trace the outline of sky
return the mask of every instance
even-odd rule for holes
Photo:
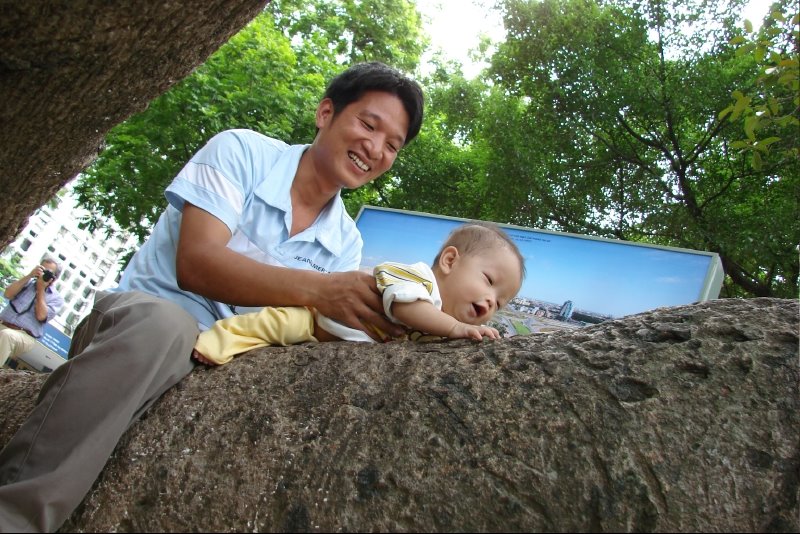
[[[570,299],[577,309],[619,317],[660,307],[688,304],[701,300],[709,273],[715,266],[716,257],[708,253],[679,249],[668,249],[524,228],[509,227],[505,229],[517,245],[525,259],[527,275],[518,296],[560,304]],[[463,222],[457,219],[366,207],[358,217],[357,224],[364,240],[362,268],[369,269],[384,261],[407,263],[425,262],[429,266],[451,230]],[[719,293],[709,296],[715,299]]]
[[[433,50],[440,49],[447,58],[459,61],[464,67],[464,73],[467,78],[474,78],[483,66],[475,63],[469,58],[469,50],[477,47],[481,33],[499,42],[504,36],[502,20],[498,12],[483,6],[491,5],[491,1],[477,0],[417,0],[417,6],[423,17]]]
[[[502,20],[499,14],[488,6],[494,5],[492,0],[418,0],[417,5],[426,23],[426,28],[431,39],[432,49],[440,49],[447,58],[459,61],[464,67],[464,73],[467,78],[474,78],[484,66],[469,59],[469,51],[476,48],[481,34],[485,34],[494,41],[501,41],[504,36]],[[757,28],[773,0],[751,0],[743,11],[743,20],[747,17]]]

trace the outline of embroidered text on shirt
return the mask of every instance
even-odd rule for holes
[[[327,273],[330,272],[323,267],[314,263],[311,259],[297,255],[294,258],[294,259],[301,262],[309,264],[312,268],[320,272]]]

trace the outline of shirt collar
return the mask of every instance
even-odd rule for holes
[[[342,232],[341,223],[344,207],[339,193],[335,197],[330,200],[328,204],[323,210],[315,223],[311,228],[316,230],[316,239],[330,252],[336,256],[340,256],[342,252]]]
[[[287,213],[291,213],[291,206],[290,189],[302,155],[310,145],[292,145],[282,152],[260,184],[255,187],[254,194],[270,205]]]
[[[254,194],[271,206],[284,212],[284,220],[288,234],[292,213],[290,189],[298,168],[301,156],[310,145],[290,145],[280,156],[264,179],[254,190]],[[331,199],[311,226],[290,239],[310,242],[316,240],[333,255],[340,256],[342,252],[342,233],[341,222],[344,208],[342,198],[338,192],[335,197]]]

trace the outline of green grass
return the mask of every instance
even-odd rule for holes
[[[511,321],[518,335],[526,335],[531,333],[531,330],[521,322],[513,319]]]

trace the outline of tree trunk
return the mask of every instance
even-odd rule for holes
[[[62,530],[72,531],[669,531],[799,531],[800,397],[798,390],[798,301],[773,299],[728,300],[663,309],[582,329],[488,342],[358,344],[334,343],[256,350],[220,368],[200,368],[162,398],[124,437],[92,491]],[[1,373],[0,414],[10,415],[21,398],[15,377],[32,398],[34,391],[26,373]],[[10,429],[0,434],[0,444],[8,440]]]
[[[150,101],[187,75],[263,9],[269,0],[205,0],[188,3],[162,0],[115,1],[97,0],[0,0],[0,189],[0,250],[13,240],[26,223],[28,217],[96,158],[108,130],[131,115],[144,109]]]

